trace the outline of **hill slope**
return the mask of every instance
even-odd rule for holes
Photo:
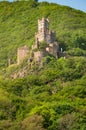
[[[11,3],[7,2],[0,2],[0,45],[0,67],[2,74],[0,77],[0,130],[86,130],[86,60],[85,55],[83,56],[81,55],[86,54],[86,24],[85,26],[86,20],[86,14],[82,12],[72,9],[68,7],[60,6],[56,4],[50,4],[45,2],[41,3],[37,3],[25,2],[15,2]],[[39,65],[33,65],[32,71],[28,65],[26,58],[23,63],[18,66],[16,65],[10,66],[6,69],[2,69],[3,67],[7,67],[7,59],[11,57],[15,63],[16,61],[17,48],[25,44],[27,44],[30,48],[34,41],[34,34],[37,29],[37,19],[44,16],[49,17],[50,21],[50,28],[56,30],[56,35],[61,47],[63,47],[66,52],[71,55],[67,59],[61,58],[57,59],[49,56],[45,57],[45,64],[40,69]],[[10,75],[15,72],[17,73],[22,71],[26,68],[27,74],[24,78],[11,79]]]
[[[62,6],[55,4],[50,4],[46,2],[40,3],[35,3],[27,2],[21,1],[23,2],[15,2],[11,3],[7,2],[0,2],[0,58],[1,62],[0,63],[0,67],[7,66],[7,62],[8,58],[10,58],[14,61],[12,62],[16,62],[16,58],[17,48],[21,46],[26,44],[31,47],[31,46],[34,42],[34,35],[37,30],[37,22],[38,18],[47,17],[50,19],[50,28],[56,31],[56,36],[61,46],[63,46],[64,49],[70,49],[74,47],[79,47],[83,49],[86,49],[86,13],[79,11],[73,9],[68,7]]]
[[[25,77],[21,79],[17,79],[13,80],[9,79],[1,79],[0,82],[0,129],[3,130],[68,130],[66,129],[75,130],[85,130],[86,128],[86,59],[83,57],[75,57],[67,59],[61,58],[57,60],[53,59],[48,63],[40,70],[36,67],[36,69],[34,66],[34,70],[33,73],[29,74]]]

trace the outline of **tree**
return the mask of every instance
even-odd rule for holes
[[[21,126],[21,130],[45,130],[43,127],[43,117],[38,115],[33,115],[29,117],[27,117],[26,120],[25,118],[23,122],[22,120]]]
[[[74,114],[68,114],[64,116],[60,119],[59,126],[59,130],[73,130],[73,127],[75,130],[76,125],[75,127],[76,119]]]

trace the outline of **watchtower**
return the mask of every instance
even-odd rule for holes
[[[55,36],[55,32],[54,31],[50,31],[49,28],[49,19],[41,18],[43,19],[38,19],[38,31],[35,35],[35,41],[36,43],[44,41],[48,44],[52,43],[56,41]]]
[[[42,34],[40,33],[45,34],[49,32],[49,20],[44,18],[40,19],[38,19],[38,33],[39,33]]]
[[[49,20],[44,18],[41,19],[38,19],[38,31],[35,35],[35,39],[36,43],[39,42],[46,41],[47,43],[47,39],[51,39],[47,37],[50,37],[49,32]]]

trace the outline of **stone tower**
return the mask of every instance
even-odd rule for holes
[[[38,30],[39,34],[41,31],[42,33],[50,31],[49,30],[49,20],[44,18],[40,19],[38,19]]]
[[[59,49],[59,45],[56,40],[55,32],[54,31],[50,31],[49,28],[49,20],[44,18],[40,19],[38,19],[38,31],[35,35],[35,43],[32,47],[33,52],[35,50],[33,49],[38,49],[40,48],[39,47],[42,42],[46,42],[47,43],[47,47],[45,47],[45,50],[40,50],[42,51],[45,51],[45,55],[44,56],[46,56],[46,54],[50,54],[57,58],[58,58]],[[43,55],[40,54],[44,54],[40,52],[39,54],[40,49],[37,54],[37,52],[34,52],[34,59],[36,56],[37,60],[42,58],[43,56]]]
[[[45,41],[46,42],[49,44],[49,43],[53,43],[55,40],[55,32],[54,31],[50,31],[49,28],[49,20],[48,19],[42,18],[43,19],[38,19],[38,31],[35,35],[35,39],[36,43],[39,42]]]
[[[25,45],[24,47],[18,48],[17,61],[18,66],[24,59],[27,55],[29,51],[28,47]]]

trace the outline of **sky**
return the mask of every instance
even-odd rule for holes
[[[55,3],[63,5],[69,6],[76,9],[81,10],[85,12],[86,12],[86,0],[39,0],[39,2],[46,1]]]

